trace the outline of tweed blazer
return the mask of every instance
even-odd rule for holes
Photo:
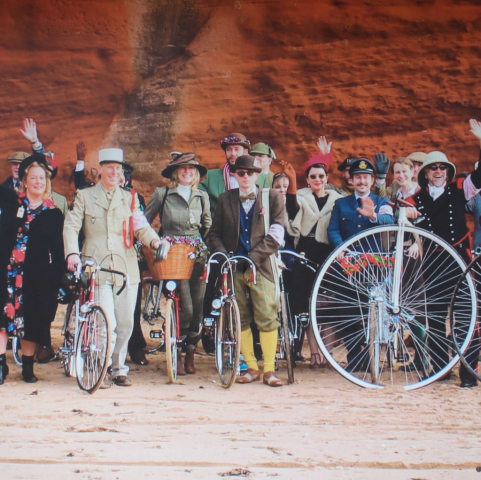
[[[207,240],[208,245],[212,251],[235,252],[239,243],[240,231],[240,210],[239,189],[233,189],[224,193],[220,196],[213,222]],[[273,237],[266,235],[263,214],[265,210],[262,205],[262,190],[259,189],[254,208],[250,243],[252,247],[249,256],[263,275],[273,282],[274,278],[269,256],[281,247]],[[269,201],[270,225],[277,224],[284,226],[284,213],[285,209],[283,196],[277,191],[272,189],[269,192]]]
[[[199,185],[199,189],[200,189],[208,193],[210,202],[211,216],[213,217],[216,210],[218,200],[221,194],[226,191],[225,186],[223,173],[223,169],[213,169],[208,171],[203,181]],[[256,183],[262,191],[263,188],[270,188],[268,177],[264,174],[260,172]]]
[[[307,236],[312,231],[313,227],[317,224],[315,232],[315,240],[320,243],[329,244],[327,232],[334,204],[336,200],[343,197],[342,195],[333,190],[325,190],[328,197],[327,201],[321,211],[320,211],[310,188],[304,188],[297,191],[297,201],[300,209],[291,224],[292,231],[296,232],[296,246],[299,236]]]
[[[85,237],[82,251],[83,255],[93,257],[97,263],[128,274],[130,284],[140,283],[140,276],[136,251],[133,247],[127,249],[124,244],[123,231],[124,223],[128,232],[129,221],[134,221],[134,236],[150,247],[151,241],[159,239],[158,235],[149,225],[139,207],[138,195],[134,199],[134,217],[131,211],[132,196],[130,192],[119,187],[115,188],[112,200],[109,204],[100,182],[93,186],[78,191],[71,210],[67,214],[63,232],[66,256],[79,253],[78,233],[82,227]],[[111,280],[112,276],[102,273],[99,277],[100,286]],[[113,276],[116,285],[121,285],[122,279],[118,276]]]
[[[163,235],[188,235],[205,237],[212,223],[210,211],[210,205],[208,193],[193,188],[191,196],[188,203],[178,192],[177,187],[169,187],[161,218],[160,219],[163,231]],[[167,187],[157,187],[150,199],[145,211],[145,215],[149,223],[152,223],[155,218],[160,211]]]

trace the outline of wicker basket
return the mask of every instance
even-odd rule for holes
[[[153,280],[157,281],[164,280],[189,280],[192,274],[195,261],[195,259],[189,259],[189,253],[195,253],[196,249],[195,247],[182,243],[180,243],[171,245],[167,258],[156,262],[154,252],[149,248],[143,245],[142,250],[147,262],[149,270],[152,276]]]

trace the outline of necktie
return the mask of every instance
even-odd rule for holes
[[[107,193],[106,191],[106,196],[109,203],[110,203],[113,197],[113,193],[109,191]]]
[[[241,202],[248,200],[255,200],[256,198],[256,197],[255,193],[251,192],[250,194],[246,195],[239,195],[239,198]]]

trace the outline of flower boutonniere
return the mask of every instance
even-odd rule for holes
[[[261,208],[260,215],[263,216],[265,215],[265,208],[263,205]]]

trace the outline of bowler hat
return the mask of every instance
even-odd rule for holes
[[[355,174],[368,174],[375,175],[376,172],[373,163],[369,159],[365,158],[355,158],[350,167],[349,174],[351,178]]]
[[[123,154],[123,150],[119,148],[107,148],[99,150],[99,164],[108,163],[117,163],[124,164]]]
[[[259,173],[261,172],[261,168],[257,167],[255,164],[255,158],[250,155],[244,155],[237,158],[235,164],[230,166],[230,170],[234,173],[239,169],[251,171]]]
[[[176,153],[175,157],[171,163],[160,173],[165,178],[171,179],[174,171],[181,166],[192,165],[198,170],[201,177],[207,173],[207,168],[199,163],[196,159],[196,153],[188,153],[174,152]]]
[[[7,157],[7,161],[12,164],[15,163],[21,163],[22,161],[30,156],[31,155],[25,152],[14,152]]]
[[[268,144],[264,143],[256,143],[249,152],[251,156],[252,155],[257,154],[262,155],[266,155],[272,158],[272,159],[276,159],[276,156],[274,150]]]
[[[418,175],[418,184],[422,187],[427,187],[428,183],[424,173],[426,170],[426,168],[433,164],[444,164],[448,165],[448,170],[447,183],[450,183],[456,175],[456,168],[454,164],[449,161],[447,157],[443,152],[437,151],[433,151],[428,153],[425,159],[421,169]]]
[[[242,134],[238,133],[232,133],[224,137],[220,142],[221,146],[224,151],[226,150],[227,146],[232,145],[240,145],[249,150],[251,146],[251,142]]]
[[[27,169],[35,162],[45,167],[45,168],[51,175],[52,171],[52,168],[46,159],[44,154],[33,154],[22,161],[20,165],[18,173],[19,175],[19,179],[22,180],[25,175]]]

